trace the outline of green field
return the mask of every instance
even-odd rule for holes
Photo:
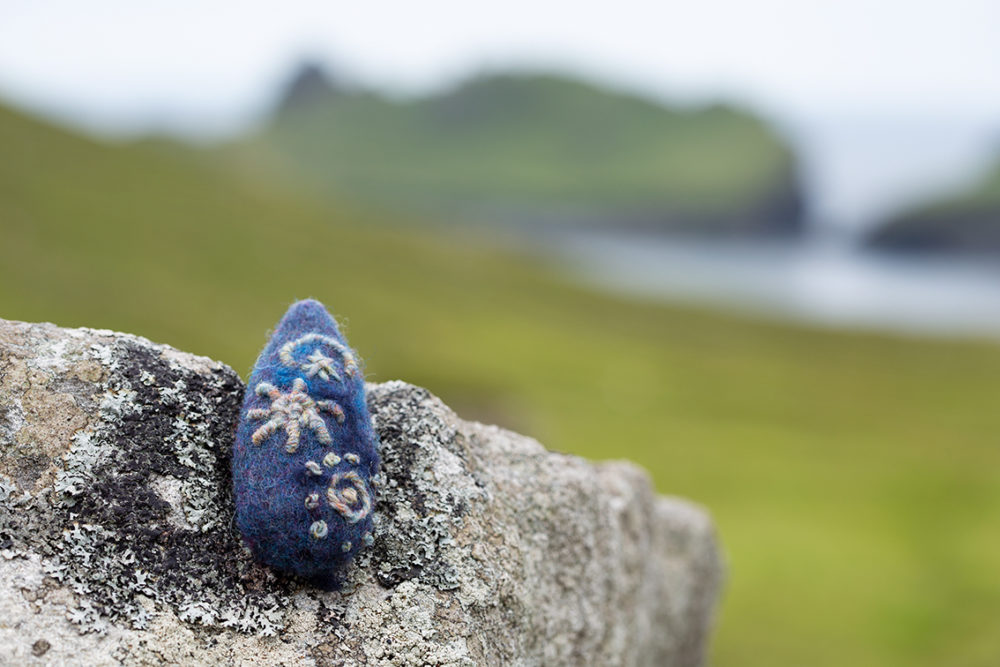
[[[512,256],[469,241],[444,240],[381,224],[366,214],[231,180],[224,174],[142,148],[101,146],[0,110],[0,317],[124,330],[223,360],[246,375],[273,324],[294,298],[319,297],[340,316],[373,381],[399,378],[428,387],[466,416],[508,424],[555,448],[593,458],[630,458],[647,467],[661,492],[691,497],[707,506],[717,520],[729,567],[729,579],[713,646],[714,665],[847,665],[996,665],[1000,652],[1000,412],[997,408],[1000,346],[821,332],[705,312],[615,300],[571,286],[534,259]]]

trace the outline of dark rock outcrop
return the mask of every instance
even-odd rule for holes
[[[875,229],[866,239],[866,245],[873,249],[899,253],[922,254],[958,254],[968,256],[1000,256],[1000,206],[963,209],[921,211],[902,216]]]

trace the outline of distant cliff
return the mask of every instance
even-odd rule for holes
[[[934,201],[900,215],[873,231],[866,241],[869,246],[878,249],[905,252],[940,253],[959,253],[969,255],[988,255],[1000,257],[1000,163],[989,174],[973,187],[949,197]]]
[[[292,78],[267,127],[235,148],[242,159],[279,168],[322,191],[438,219],[473,220],[490,223],[608,225],[732,235],[788,234],[798,232],[802,215],[802,201],[793,153],[764,122],[748,113],[724,106],[682,109],[555,75],[495,74],[473,78],[452,89],[415,99],[395,100],[369,91],[347,88],[310,64]]]

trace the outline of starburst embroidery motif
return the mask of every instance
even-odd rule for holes
[[[350,377],[354,377],[358,372],[358,364],[351,350],[344,344],[332,337],[317,333],[309,333],[283,345],[279,351],[279,357],[283,365],[290,367],[298,367],[312,377],[317,374],[324,380],[331,378],[337,381],[341,381],[341,377],[332,364],[333,360],[315,348],[304,362],[297,361],[294,354],[299,347],[310,343],[317,342],[328,346],[342,357],[345,372]]]
[[[343,422],[343,411],[337,403],[330,401],[316,401],[308,394],[306,382],[300,378],[295,378],[291,391],[283,394],[276,386],[263,381],[254,389],[258,395],[270,398],[272,404],[266,409],[252,409],[247,411],[247,418],[253,420],[269,420],[254,432],[251,439],[254,444],[259,446],[280,429],[284,429],[287,435],[285,450],[289,453],[294,453],[298,448],[302,429],[311,430],[322,444],[332,444],[332,439],[320,412],[326,412],[334,416],[338,422]]]
[[[317,375],[324,381],[328,380],[332,377],[335,381],[340,381],[341,377],[336,371],[333,365],[333,359],[325,355],[317,349],[312,352],[307,358],[308,363],[301,364],[301,368],[309,378]]]

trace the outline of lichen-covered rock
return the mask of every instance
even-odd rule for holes
[[[549,452],[530,439],[493,427],[462,421],[425,390],[397,382],[369,386],[369,404],[381,442],[382,467],[374,545],[352,563],[343,590],[329,593],[256,564],[235,531],[228,465],[233,431],[244,389],[238,376],[224,365],[123,333],[0,321],[0,664],[120,665],[478,665],[507,664],[695,665],[701,661],[721,573],[711,523],[703,511],[682,501],[657,497],[640,469],[621,463],[596,464]]]

